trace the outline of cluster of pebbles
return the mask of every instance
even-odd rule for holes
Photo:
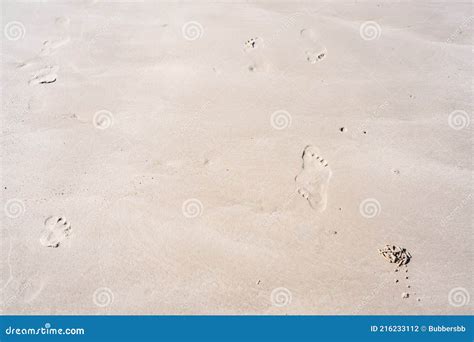
[[[385,245],[385,247],[378,250],[379,254],[383,256],[387,260],[391,263],[396,264],[397,266],[394,273],[399,273],[395,280],[395,283],[400,283],[400,278],[405,274],[404,278],[407,284],[406,285],[407,289],[411,289],[411,285],[408,282],[409,276],[407,275],[408,271],[408,264],[412,257],[410,253],[404,248],[398,246],[392,245]],[[409,298],[411,294],[407,291],[402,293],[401,296],[404,299]],[[419,297],[417,300],[420,301]],[[416,295],[416,293],[413,294]]]

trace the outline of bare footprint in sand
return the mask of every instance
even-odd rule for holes
[[[327,54],[327,50],[325,46],[321,44],[321,40],[316,32],[312,29],[302,29],[300,32],[301,39],[302,38],[305,50],[306,59],[310,64],[314,64],[321,61],[325,58]]]
[[[30,59],[20,63],[19,63],[16,68],[23,69],[29,68],[44,62],[44,59],[55,54],[62,46],[66,45],[70,42],[70,38],[68,35],[67,37],[55,40],[49,40],[44,42],[41,50],[38,55]]]
[[[256,38],[252,38],[246,41],[244,45],[244,51],[248,52],[247,51],[263,47],[263,39],[262,39],[258,37],[254,37]]]
[[[71,229],[71,225],[64,217],[52,216],[45,220],[45,224],[44,222],[45,230],[43,234],[40,239],[40,242],[43,246],[56,248],[70,235]]]
[[[65,45],[66,45],[70,42],[70,38],[71,37],[67,36],[66,37],[54,40],[49,40],[44,42],[41,50],[39,54],[40,57],[48,56],[53,55],[58,51],[58,49]]]
[[[332,175],[332,171],[328,165],[327,161],[320,156],[318,150],[309,144],[304,150],[302,156],[303,161],[302,170],[295,178],[297,190],[300,195],[307,200],[311,207],[316,211],[321,212],[325,210],[327,205],[327,190],[330,179]]]
[[[312,51],[306,51],[306,59],[309,63],[314,64],[318,62],[325,58],[327,51],[325,48],[321,48],[323,49]]]
[[[38,70],[33,73],[31,79],[29,80],[29,84],[32,85],[45,84],[52,83],[56,81],[58,76],[57,75],[59,68],[59,67],[54,65],[52,66],[47,66]]]
[[[245,42],[244,47],[244,51],[250,59],[250,64],[248,65],[248,69],[250,72],[261,71],[265,71],[269,68],[268,64],[265,60],[264,54],[263,53],[264,43],[262,38],[257,37],[249,39]]]
[[[34,57],[18,64],[16,68],[23,69],[27,69],[31,67],[35,67],[39,64],[49,63],[48,59],[57,52],[64,46],[70,43],[71,38],[67,32],[69,27],[70,21],[69,17],[60,17],[56,19],[56,25],[62,32],[60,38],[55,39],[51,39],[44,41],[40,52]],[[35,75],[30,79],[29,84],[31,85],[52,83],[56,81],[57,77],[57,66],[46,66],[36,72],[37,73],[49,68],[50,69],[54,69],[53,72],[46,72],[45,74]]]
[[[66,16],[61,16],[63,17],[58,17],[55,19],[55,23],[57,27],[64,30],[64,29],[68,29],[70,25],[70,18]]]

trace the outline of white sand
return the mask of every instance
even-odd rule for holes
[[[11,314],[472,314],[473,277],[472,193],[472,3],[315,2],[299,4],[189,3],[180,5],[130,2],[20,3],[2,1],[2,127],[1,308]],[[295,190],[294,177],[301,172],[303,148],[309,144],[317,147],[333,172],[327,189],[327,209],[317,213]],[[413,255],[405,275],[376,252],[387,243],[404,247]],[[373,26],[360,33],[361,24],[374,20]],[[290,121],[270,121],[274,112]],[[194,31],[184,24],[195,21]],[[10,30],[16,20],[19,31]],[[63,216],[62,227],[54,226]]]

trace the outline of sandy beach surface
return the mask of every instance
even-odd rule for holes
[[[473,16],[471,2],[270,2],[136,2],[130,1],[20,2],[2,1],[1,222],[0,301],[3,314],[468,314],[473,312],[472,139]],[[388,245],[385,256],[378,251]]]

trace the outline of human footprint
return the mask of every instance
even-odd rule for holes
[[[69,222],[63,217],[52,216],[48,218],[45,222],[44,227],[44,231],[40,239],[40,242],[43,246],[57,248],[70,234],[71,230],[71,226]]]
[[[302,155],[303,163],[301,172],[295,177],[297,191],[302,197],[306,199],[312,208],[320,213],[325,210],[327,206],[327,192],[329,181],[332,175],[332,172],[326,160],[319,156],[319,152],[314,146],[309,145],[305,147]]]

